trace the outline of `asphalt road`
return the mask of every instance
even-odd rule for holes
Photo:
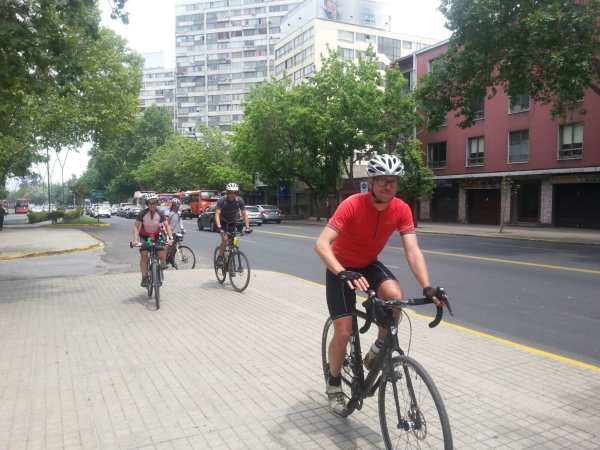
[[[426,234],[421,234],[418,239],[426,257],[433,284],[443,285],[448,291],[455,310],[455,317],[451,319],[455,323],[542,349],[594,363],[600,363],[600,304],[598,292],[600,285],[600,247],[515,240]],[[314,240],[321,230],[320,226],[284,224],[269,224],[257,227],[252,235],[243,237],[241,246],[248,256],[254,268],[284,272],[320,283],[324,281],[324,268],[313,250]],[[137,270],[137,252],[128,247],[133,221],[115,217],[109,220],[111,227],[90,231],[94,236],[104,241],[106,253],[102,259],[108,271]],[[399,236],[393,236],[381,258],[397,275],[407,296],[418,296],[420,290],[405,262]],[[200,267],[210,267],[214,248],[219,238],[215,233],[198,231],[195,220],[186,220],[185,243],[195,251]],[[422,313],[431,314],[432,310],[422,309]]]

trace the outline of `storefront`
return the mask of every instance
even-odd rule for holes
[[[590,176],[584,177],[570,176],[568,177],[553,177],[552,181],[554,186],[553,191],[553,217],[554,225],[560,227],[566,227],[600,229],[600,176]]]
[[[454,223],[458,221],[459,188],[458,183],[452,181],[438,180],[436,186],[434,193],[431,199],[431,220],[435,222],[450,222]]]

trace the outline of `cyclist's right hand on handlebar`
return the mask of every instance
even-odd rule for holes
[[[343,281],[346,281],[348,285],[351,289],[358,289],[362,291],[367,291],[369,287],[369,283],[360,273],[352,271],[344,270],[337,274],[338,278]]]

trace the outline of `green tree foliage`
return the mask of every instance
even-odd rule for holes
[[[434,188],[433,172],[424,165],[421,143],[414,136],[414,131],[419,119],[415,113],[416,105],[415,97],[407,88],[407,82],[402,73],[394,68],[388,68],[386,72],[383,108],[382,132],[384,137],[384,148],[386,152],[399,155],[405,166],[405,174],[399,185],[399,195],[415,208],[416,200],[430,198]]]
[[[123,129],[120,135],[107,139],[103,139],[90,150],[91,159],[88,168],[88,172],[92,170],[88,183],[89,189],[106,191],[109,198],[113,201],[118,201],[130,197],[140,186],[133,174],[144,160],[156,149],[164,145],[173,133],[171,118],[168,112],[163,108],[152,106],[145,110],[143,115],[138,117],[132,122],[126,124],[128,128]]]
[[[53,0],[38,2],[6,0],[0,9],[0,85],[0,184],[10,175],[24,175],[32,161],[39,160],[38,150],[48,148],[56,150],[90,140],[96,142],[118,134],[121,125],[129,120],[136,110],[141,77],[141,58],[128,50],[123,40],[110,31],[99,26],[100,17],[95,0]],[[124,16],[122,0],[112,4],[116,15]]]
[[[168,192],[173,191],[207,188],[223,189],[226,183],[233,180],[239,183],[242,188],[247,190],[252,188],[250,176],[241,168],[236,166],[230,158],[230,145],[224,134],[217,129],[205,127],[201,129],[197,141],[175,134],[171,135],[164,144],[158,147],[147,156],[133,173],[133,177],[142,188]]]
[[[252,90],[246,98],[244,119],[236,126],[233,138],[234,144],[234,160],[243,162],[248,171],[259,176],[261,181],[274,186],[281,182],[290,183],[296,180],[302,181],[312,189],[323,190],[327,186],[321,172],[322,161],[308,143],[314,138],[316,130],[314,103],[314,92],[306,85],[300,85],[292,90],[288,80],[265,83]]]
[[[287,80],[262,84],[246,97],[244,118],[234,131],[235,159],[244,162],[253,174],[258,174],[261,181],[271,185],[301,180],[317,195],[316,201],[330,194],[337,195],[342,183],[342,173],[352,180],[354,162],[360,158],[368,158],[373,151],[396,153],[405,161],[407,175],[402,182],[402,194],[410,201],[430,195],[432,189],[431,172],[423,166],[419,144],[413,136],[417,119],[414,96],[406,89],[406,81],[399,71],[391,68],[383,79],[373,53],[369,52],[357,62],[343,61],[335,51],[323,62],[323,66],[309,82],[294,87]]]
[[[502,87],[512,96],[529,94],[535,101],[553,104],[553,113],[561,115],[573,108],[588,88],[600,96],[600,0],[488,0],[484,1],[462,0],[443,0],[441,8],[447,19],[447,26],[452,32],[448,51],[438,62],[432,73],[422,79],[419,98],[429,116],[428,128],[439,127],[448,111],[456,110],[458,115],[463,115],[462,127],[472,124],[477,105],[486,96],[494,96],[498,87]]]

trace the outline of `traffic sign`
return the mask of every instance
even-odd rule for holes
[[[368,192],[368,182],[366,181],[361,181],[360,184],[360,192],[363,193]]]

